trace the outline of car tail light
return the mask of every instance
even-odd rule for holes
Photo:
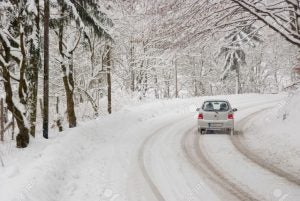
[[[228,119],[234,119],[234,115],[232,114],[228,114]]]
[[[203,115],[204,114],[200,113],[199,112],[198,119],[203,119]]]

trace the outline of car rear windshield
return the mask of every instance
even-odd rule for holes
[[[204,103],[202,109],[205,111],[227,111],[229,110],[229,106],[227,102],[223,101],[207,101],[205,102]]]

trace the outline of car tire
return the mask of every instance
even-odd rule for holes
[[[200,134],[203,135],[206,133],[205,130],[206,129],[200,129]]]

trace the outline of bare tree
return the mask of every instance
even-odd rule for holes
[[[300,47],[300,5],[299,0],[275,0],[271,2],[267,2],[263,0],[230,0],[258,19],[264,23],[273,30],[278,33],[291,43],[299,47]]]

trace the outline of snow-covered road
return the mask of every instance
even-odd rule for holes
[[[198,135],[196,131],[195,108],[201,104],[199,99],[173,100],[147,104],[132,108],[127,108],[120,112],[87,124],[75,129],[70,129],[61,136],[55,137],[47,143],[40,138],[44,146],[37,146],[33,141],[33,148],[18,152],[11,152],[4,156],[5,167],[0,167],[0,201],[90,201],[94,200],[107,201],[183,201],[202,200],[217,201],[254,200],[287,201],[300,200],[300,187],[297,179],[293,179],[293,175],[270,165],[262,160],[248,149],[243,141],[243,136],[248,134],[242,132],[236,136],[221,134]],[[278,95],[251,95],[231,96],[227,97],[239,111],[235,114],[236,126],[241,132],[246,120],[260,115],[259,111],[275,106],[281,101],[284,96]]]
[[[144,169],[149,169],[149,173],[146,173],[145,178],[153,178],[148,182],[151,187],[158,200],[255,200],[259,201],[266,200],[287,200],[299,200],[300,196],[300,191],[299,184],[290,179],[291,174],[279,174],[274,171],[270,171],[267,164],[258,163],[250,158],[246,158],[250,155],[243,152],[236,148],[236,139],[240,136],[235,136],[231,137],[223,134],[215,134],[202,136],[197,133],[195,125],[190,117],[181,122],[176,122],[156,132],[146,140],[143,146],[146,151],[144,151],[144,163],[141,167]],[[275,102],[270,102],[262,104],[248,105],[241,110],[238,116],[237,127],[242,128],[241,115],[243,119],[254,116],[259,111],[263,110],[272,106]]]

